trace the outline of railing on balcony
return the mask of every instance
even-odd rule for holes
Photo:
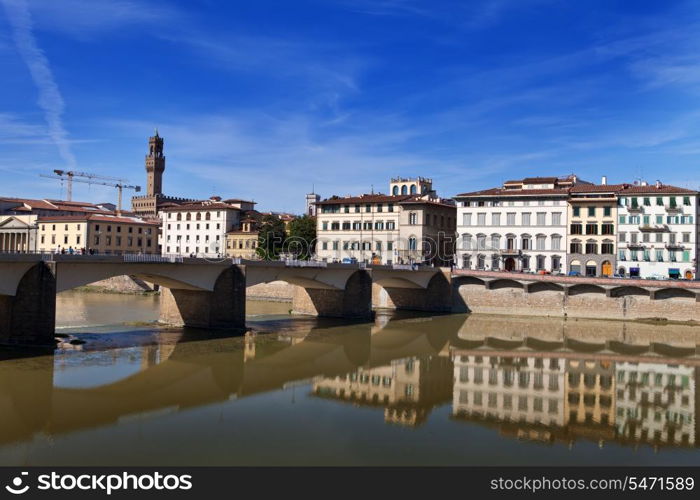
[[[644,212],[644,209],[642,205],[635,205],[633,206],[629,206],[627,207],[627,211],[630,213],[639,213]]]
[[[674,205],[668,204],[670,205],[665,205],[665,209],[667,212],[674,213],[682,212],[682,206],[678,205]]]
[[[639,230],[643,232],[667,232],[669,229],[667,225],[665,224],[656,225],[648,224],[643,224],[639,225]]]

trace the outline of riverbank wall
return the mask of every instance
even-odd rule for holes
[[[455,273],[452,278],[453,292],[453,312],[470,312],[484,314],[600,319],[611,320],[655,320],[700,323],[700,283],[689,281],[662,281],[572,278],[564,277],[520,275],[492,272],[473,272],[469,273]]]

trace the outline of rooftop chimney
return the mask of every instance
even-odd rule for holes
[[[607,185],[607,176],[603,175],[605,176],[602,176],[601,181],[601,185]]]

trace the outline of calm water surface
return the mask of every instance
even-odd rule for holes
[[[378,314],[374,322],[356,324],[289,316],[289,303],[248,303],[250,334],[234,338],[215,338],[202,331],[161,328],[148,324],[158,316],[158,297],[103,294],[59,294],[58,331],[87,342],[79,346],[64,343],[54,355],[0,360],[0,465],[205,465],[366,464],[387,465],[430,464],[699,464],[697,411],[700,358],[696,354],[698,327],[466,315],[435,316]]]

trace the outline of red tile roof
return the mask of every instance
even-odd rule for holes
[[[360,203],[369,203],[398,202],[406,200],[413,197],[410,195],[388,195],[379,193],[381,194],[364,194],[360,196],[340,197],[334,197],[314,203],[318,205],[353,204]]]
[[[80,221],[103,222],[128,223],[129,224],[141,225],[160,226],[160,221],[146,221],[142,219],[111,215],[95,214],[85,214],[83,215],[70,215],[48,216],[39,217],[38,222],[49,222],[54,221],[59,222]]]
[[[568,195],[569,188],[537,189],[515,189],[491,188],[491,189],[459,194],[455,196],[455,198],[466,197],[512,197],[525,196],[548,195],[564,196]]]

